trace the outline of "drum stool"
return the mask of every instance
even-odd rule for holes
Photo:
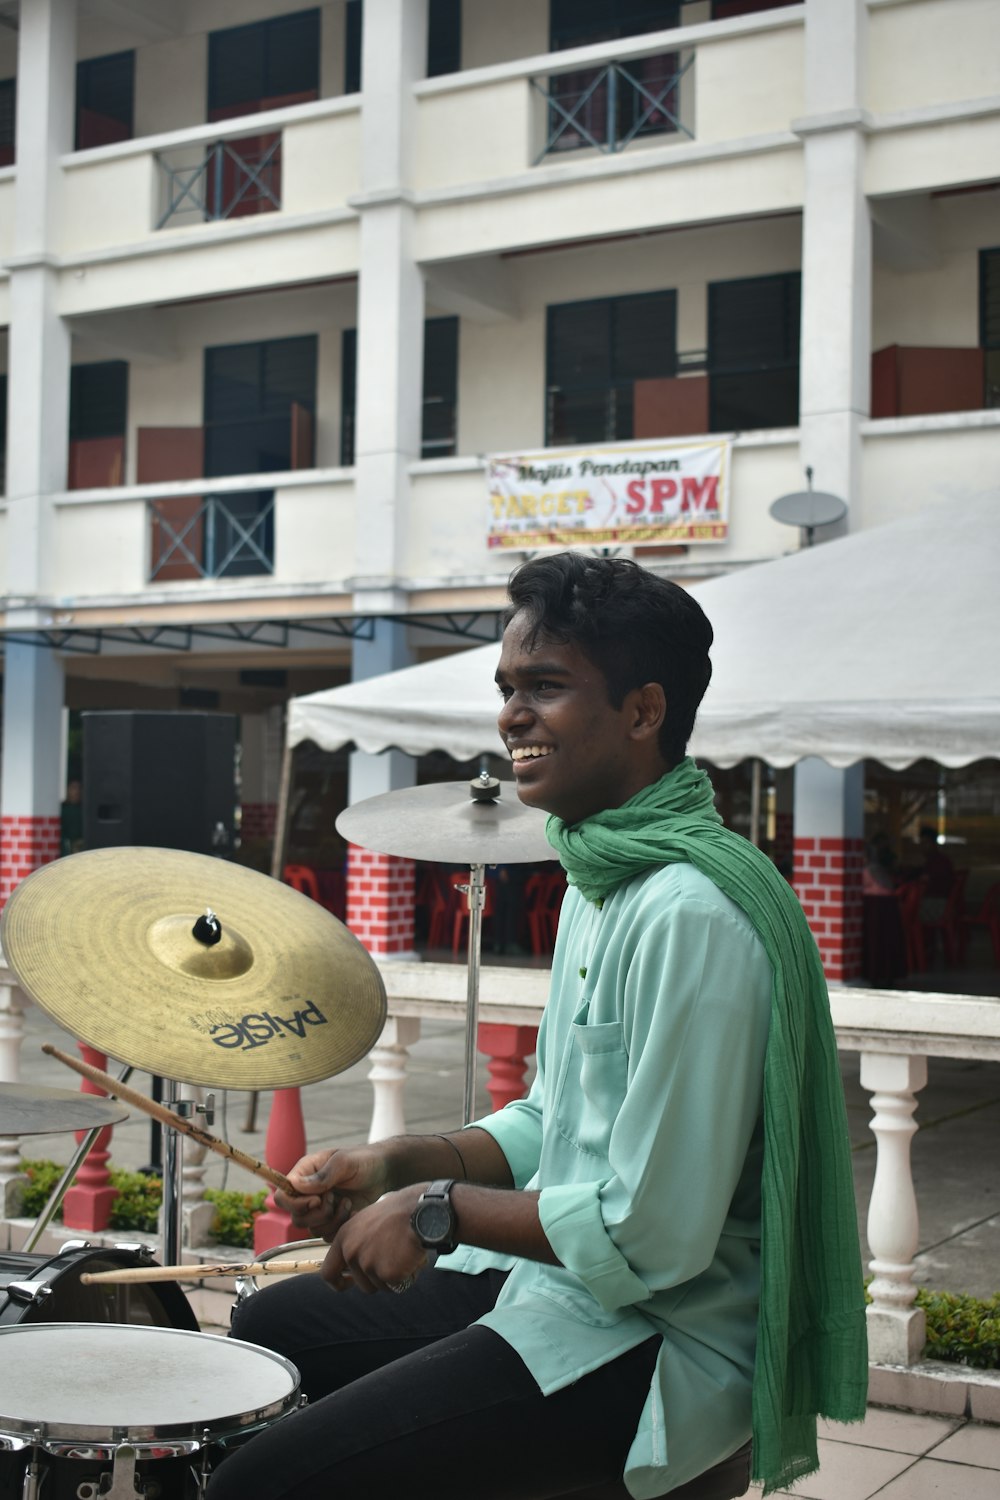
[[[749,1442],[733,1454],[668,1494],[665,1500],[736,1500],[747,1492],[750,1482],[751,1446]],[[612,1487],[603,1487],[576,1494],[573,1500],[620,1500],[622,1488],[620,1480]]]

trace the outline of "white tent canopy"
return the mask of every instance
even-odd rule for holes
[[[870,757],[897,769],[925,756],[952,768],[1000,753],[1000,492],[956,505],[943,503],[902,521],[870,529],[692,588],[715,628],[713,681],[701,707],[690,751],[722,767],[753,756],[780,767],[816,755],[839,767]],[[329,750],[351,743],[373,754],[393,746],[415,755],[442,749],[461,761],[501,750],[495,723],[499,702],[492,682],[500,646],[492,644],[375,678],[294,699],[289,706],[287,744],[310,740]]]

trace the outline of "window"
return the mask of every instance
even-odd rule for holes
[[[7,410],[8,386],[8,378],[5,372],[0,377],[0,492],[6,493],[6,456],[8,419]]]
[[[345,15],[345,68],[344,91],[346,95],[362,91],[362,37],[363,19],[362,0],[347,0]]]
[[[290,470],[297,467],[312,467],[312,454],[299,451],[302,429],[310,428],[315,410],[317,343],[315,335],[211,348],[205,350],[204,424],[205,428],[205,476]]]
[[[426,319],[424,326],[422,437],[421,458],[453,456],[457,449],[457,388],[459,319],[455,317]],[[357,333],[355,329],[346,329],[342,337],[341,402],[341,464],[349,468],[355,463]]]
[[[71,442],[119,437],[126,432],[128,365],[126,361],[106,361],[73,366],[71,370],[69,428]]]
[[[12,78],[0,81],[0,166],[12,165],[15,160],[16,122],[16,79]]]
[[[134,51],[125,51],[83,61],[77,65],[75,147],[79,150],[131,139],[134,133]]]
[[[547,314],[546,443],[550,446],[632,439],[633,435],[633,401],[635,380],[670,377],[676,373],[676,295],[672,290],[617,298],[584,301],[550,306]]]
[[[462,9],[461,0],[429,0],[428,25],[427,77],[432,77],[456,72],[461,70],[461,21]]]
[[[256,23],[209,33],[208,82],[208,117],[210,122],[319,98],[320,11],[316,8]]]
[[[1000,247],[980,251],[980,345],[984,349],[985,385],[983,405],[987,408],[1000,408]]]
[[[798,425],[801,276],[796,272],[710,284],[708,290],[708,356],[710,431],[725,431]]]

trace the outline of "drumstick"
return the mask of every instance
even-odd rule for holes
[[[275,1260],[269,1262],[234,1264],[187,1264],[183,1265],[134,1267],[98,1272],[83,1272],[79,1278],[81,1285],[138,1283],[181,1279],[190,1280],[226,1276],[260,1276],[294,1274],[320,1271],[324,1262],[320,1260]]]
[[[50,1044],[43,1044],[42,1052],[54,1057],[105,1091],[136,1107],[161,1123],[190,1137],[200,1144],[218,1153],[291,1196],[302,1196],[282,1173],[219,1138],[91,1065],[61,1051]]]

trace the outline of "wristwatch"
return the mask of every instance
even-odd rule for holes
[[[443,1254],[448,1254],[455,1250],[458,1242],[456,1214],[450,1196],[455,1179],[433,1181],[419,1199],[411,1217],[411,1226],[424,1248]]]

